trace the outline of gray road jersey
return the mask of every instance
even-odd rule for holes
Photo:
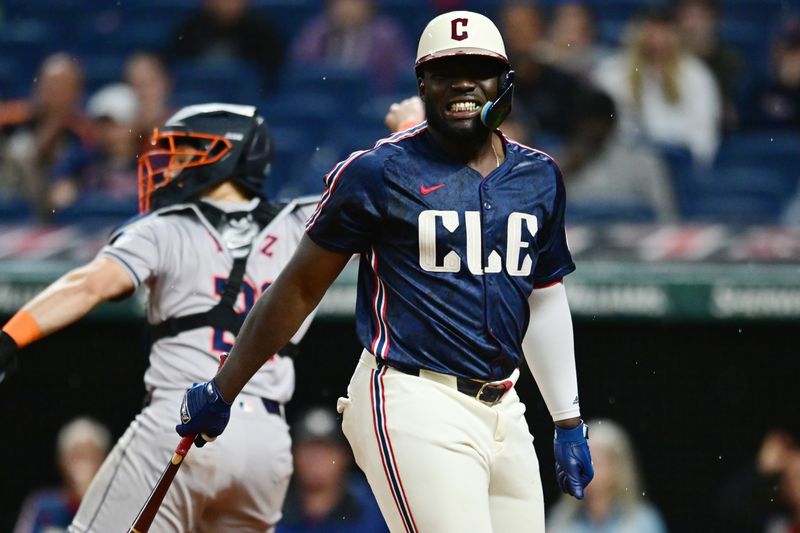
[[[226,230],[216,231],[193,205],[180,205],[159,210],[124,227],[98,254],[116,261],[129,273],[137,287],[144,285],[148,291],[147,318],[152,325],[171,318],[207,311],[217,304],[234,261],[222,237]],[[233,334],[210,327],[202,327],[158,340],[151,348],[149,367],[145,374],[145,384],[148,389],[185,389],[193,383],[207,380],[216,373],[220,353],[229,350],[234,339]],[[247,263],[244,279],[235,309],[240,312],[251,309],[256,300],[276,278],[293,253],[304,233],[304,224],[316,205],[317,197],[292,201],[262,230],[255,235]],[[284,403],[291,398],[294,388],[294,368],[290,358],[273,355],[244,388],[242,392],[272,399]],[[313,312],[291,340],[298,343],[310,324]],[[183,214],[169,213],[183,209]],[[195,213],[185,213],[187,207]]]

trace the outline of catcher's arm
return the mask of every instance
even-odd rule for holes
[[[384,119],[384,123],[390,131],[395,132],[407,129],[416,125],[425,120],[425,114],[424,105],[422,101],[417,95],[392,104],[391,105]]]
[[[129,274],[114,260],[103,257],[99,257],[87,264],[66,273],[23,306],[3,327],[0,336],[0,381],[4,371],[13,369],[14,355],[15,351],[80,319],[101,302],[130,293],[136,287]]]

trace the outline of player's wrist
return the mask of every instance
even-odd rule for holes
[[[588,427],[582,420],[578,419],[579,421],[577,426],[570,428],[561,427],[556,424],[555,431],[555,440],[560,443],[565,443],[584,442],[588,437]]]
[[[227,407],[231,406],[234,400],[227,400],[220,390],[216,382],[216,378],[213,378],[209,383],[211,386],[213,392],[211,396],[212,397],[211,402],[213,404],[218,404],[220,403]]]
[[[15,350],[20,349],[34,342],[42,337],[42,331],[37,321],[29,311],[21,310],[14,315],[2,328],[2,332],[10,338],[14,343]]]
[[[573,417],[554,421],[555,426],[558,428],[567,430],[576,428],[582,424],[583,420],[579,417]]]

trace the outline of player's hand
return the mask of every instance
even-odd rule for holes
[[[196,434],[195,443],[198,448],[212,441],[223,432],[229,420],[231,404],[223,399],[219,392],[213,379],[207,382],[196,384],[186,391],[181,405],[180,412],[181,423],[175,426],[177,433],[182,436]]]
[[[425,119],[425,111],[421,99],[417,96],[405,99],[398,103],[393,103],[390,107],[384,119],[385,124],[390,131],[395,132],[411,127],[424,121]]]
[[[17,364],[16,353],[18,349],[16,342],[6,333],[0,330],[0,382],[1,382],[16,369]]]
[[[556,427],[554,446],[554,450],[556,465],[556,474],[558,483],[562,491],[573,496],[578,499],[584,499],[584,489],[594,477],[594,471],[587,441],[588,435],[588,427],[582,422],[578,426],[572,429],[564,429]]]

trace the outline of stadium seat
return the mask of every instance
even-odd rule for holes
[[[594,11],[600,20],[607,20],[611,19],[620,21],[629,20],[636,15],[643,9],[657,5],[657,2],[652,0],[594,0],[591,4]]]
[[[293,38],[300,32],[307,21],[322,11],[322,3],[318,0],[252,0],[251,5],[253,10],[257,13],[278,32],[287,50],[291,44]]]
[[[3,56],[13,58],[23,64],[37,66],[48,53],[58,50],[62,41],[56,29],[40,19],[27,18],[15,20],[11,23],[5,24],[0,30],[0,50]]]
[[[740,225],[769,225],[778,223],[782,206],[775,203],[774,198],[769,196],[744,194],[725,194],[712,197],[708,196],[698,198],[693,208],[693,212],[686,216],[688,221],[722,223],[735,226]]]
[[[3,7],[8,20],[12,20],[19,17],[32,17],[34,18],[58,21],[73,20],[85,11],[90,12],[94,6],[82,0],[5,0]]]
[[[184,89],[183,88],[174,90],[170,98],[170,105],[174,108],[180,108],[185,106],[218,101],[214,94],[207,92],[201,87]]]
[[[0,223],[9,223],[28,222],[32,221],[33,217],[32,211],[27,201],[21,197],[13,195],[6,195],[4,194],[0,196]]]
[[[133,198],[129,200],[120,200],[111,198],[106,195],[98,193],[89,193],[81,195],[77,201],[63,210],[56,210],[53,221],[58,224],[66,224],[77,223],[87,225],[104,225],[113,226],[137,214],[138,210],[137,200]]]
[[[464,9],[480,13],[492,18],[496,17],[500,7],[500,3],[495,0],[466,0],[464,3]],[[550,1],[545,2],[536,2],[543,7]]]
[[[772,23],[779,16],[784,4],[783,0],[723,0],[722,5],[723,17],[749,21],[759,25],[763,28],[767,24]]]
[[[116,54],[98,54],[81,58],[84,68],[87,93],[90,95],[103,86],[110,83],[116,83],[121,79],[125,56]]]
[[[635,202],[568,202],[566,209],[566,218],[570,224],[598,224],[621,223],[648,223],[655,222],[656,214],[652,207],[643,203]]]
[[[302,92],[280,92],[265,100],[258,107],[260,112],[266,119],[269,125],[289,126],[303,128],[318,135],[335,125],[337,120],[350,121],[349,114],[342,112],[335,96],[327,93],[300,91]]]
[[[273,154],[270,173],[264,187],[268,196],[275,198],[278,192],[289,184],[296,182],[301,178],[321,139],[315,139],[313,132],[296,125],[289,125],[276,123],[270,125],[271,134],[273,139]]]
[[[196,91],[205,93],[210,100],[244,104],[251,104],[264,98],[264,83],[256,66],[246,62],[233,60],[217,61],[204,61],[183,61],[175,65],[173,72],[176,92],[185,91]]]
[[[751,19],[734,18],[729,16],[722,20],[719,29],[720,40],[736,49],[741,54],[744,61],[749,68],[746,76],[755,75],[762,76],[766,75],[769,62],[763,59],[769,57],[769,49],[770,41],[769,32],[764,30],[768,26],[766,22],[762,23]]]
[[[384,15],[389,16],[403,28],[410,44],[416,49],[414,45],[427,24],[436,14],[430,2],[423,0],[382,0],[379,4],[379,12]],[[467,8],[479,12],[485,12],[486,10],[479,7]]]
[[[759,194],[770,195],[779,200],[791,196],[797,188],[797,180],[786,180],[781,173],[761,167],[732,166],[730,167],[717,167],[711,170],[697,173],[696,182],[699,188],[712,193],[723,193],[727,192],[749,194]]]
[[[693,199],[683,214],[690,220],[710,220],[734,224],[755,223],[775,223],[797,186],[786,182],[781,174],[761,167],[738,167],[720,167],[696,173],[691,193]]]
[[[124,19],[125,30],[117,33],[104,41],[103,51],[111,52],[126,56],[137,51],[144,51],[157,52],[164,49],[174,29],[176,21],[170,18],[164,18],[157,16],[151,16],[146,18]]]
[[[282,90],[292,92],[299,91],[324,93],[335,96],[342,110],[352,109],[370,96],[369,79],[364,70],[343,67],[321,63],[293,65],[287,69],[284,77]]]
[[[792,191],[800,179],[800,134],[792,132],[780,131],[756,131],[737,133],[724,140],[719,149],[715,162],[715,168],[722,169],[735,167],[748,168],[770,173],[776,181],[780,182],[782,190],[786,192]]]
[[[346,125],[340,125],[329,133],[328,139],[332,146],[336,147],[339,159],[345,159],[353,152],[361,150],[367,150],[373,148],[378,141],[391,135],[385,126],[372,126],[354,127]]]
[[[25,65],[11,57],[0,56],[0,101],[11,99],[23,98],[30,93],[33,75],[33,70],[30,65]]]
[[[598,30],[598,34],[600,42],[608,46],[616,47],[622,45],[630,22],[626,19],[614,19],[604,18],[597,21]]]

